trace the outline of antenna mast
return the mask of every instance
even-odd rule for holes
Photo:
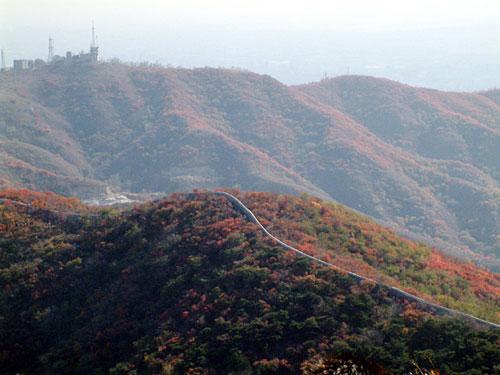
[[[50,35],[49,38],[48,57],[48,63],[52,62],[54,54],[54,40],[53,40]]]
[[[92,21],[92,36],[91,47],[94,48],[96,47],[96,39],[95,32],[94,21]]]
[[[90,48],[90,57],[91,61],[95,63],[98,62],[98,53],[97,38],[95,34],[94,20],[93,22],[92,20],[92,38]]]

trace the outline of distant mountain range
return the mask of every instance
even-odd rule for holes
[[[89,198],[105,194],[107,188],[136,193],[186,191],[195,188],[240,187],[246,190],[273,191],[288,193],[306,192],[322,198],[336,200],[395,228],[407,236],[431,242],[451,253],[474,259],[498,270],[500,214],[500,95],[498,90],[479,93],[451,93],[412,87],[388,80],[357,76],[345,76],[301,86],[287,86],[270,77],[243,71],[216,69],[177,69],[117,64],[101,64],[87,67],[49,67],[29,72],[0,74],[0,187],[26,187]]]

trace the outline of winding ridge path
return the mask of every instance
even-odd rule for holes
[[[368,281],[388,290],[389,295],[399,298],[403,298],[416,303],[422,309],[438,315],[446,315],[464,319],[482,327],[499,329],[500,325],[495,323],[484,320],[469,314],[432,303],[400,289],[344,269],[333,264],[306,253],[287,244],[270,233],[261,223],[250,209],[232,194],[222,191],[216,191],[211,194],[224,197],[231,203],[235,209],[241,213],[251,222],[255,223],[264,233],[268,237],[285,249],[292,251],[315,262],[334,269],[342,273],[347,274],[358,281]],[[72,217],[96,217],[100,214],[92,213],[82,214],[70,211],[59,211],[46,208],[36,208]],[[0,204],[9,203],[25,207],[34,207],[31,205],[23,202],[10,199],[0,198]],[[191,195],[187,193],[187,198]]]
[[[240,212],[250,221],[257,224],[267,237],[273,240],[285,249],[296,253],[313,261],[347,274],[358,281],[368,281],[388,290],[389,295],[400,298],[403,298],[416,303],[422,309],[440,315],[447,315],[468,320],[482,327],[495,328],[500,328],[499,324],[487,321],[466,313],[429,302],[419,297],[392,286],[380,282],[375,280],[344,269],[333,264],[313,256],[291,246],[282,241],[270,233],[261,223],[250,209],[237,198],[233,195],[229,193],[221,191],[217,191],[212,194],[225,197],[232,204],[234,208]]]

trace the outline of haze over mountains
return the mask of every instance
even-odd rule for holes
[[[470,257],[474,254],[489,255],[481,262],[498,268],[500,212],[499,163],[500,133],[500,108],[498,91],[471,94],[443,92],[407,86],[391,81],[359,76],[346,76],[301,86],[287,86],[270,77],[242,71],[215,69],[170,69],[149,66],[134,67],[118,64],[100,64],[95,66],[71,67],[50,67],[16,75],[9,73],[0,76],[0,187],[26,187],[88,198],[104,193],[108,185],[116,191],[145,192],[168,192],[225,186],[260,191],[305,192],[343,203],[413,236],[431,241],[453,253]]]
[[[186,0],[182,2],[160,2],[156,0],[143,0],[136,4],[131,0],[121,7],[110,6],[112,0],[73,0],[70,5],[54,0],[59,5],[52,7],[34,0],[25,0],[13,6],[4,6],[5,22],[0,24],[0,44],[6,51],[7,61],[18,58],[35,58],[46,55],[48,35],[55,39],[55,52],[61,54],[78,46],[86,46],[90,37],[90,21],[94,19],[102,48],[102,57],[106,59],[117,57],[124,61],[148,61],[185,67],[239,67],[263,74],[268,74],[287,84],[301,84],[318,80],[326,74],[332,76],[351,73],[388,78],[413,85],[444,90],[465,91],[482,90],[500,86],[500,45],[498,40],[500,9],[496,0],[479,0],[473,5],[466,0],[443,0],[438,3],[428,0],[411,3],[392,0],[376,2],[366,0],[340,1],[313,0],[313,2],[276,0],[272,2],[261,0],[248,1],[240,0],[226,1]]]

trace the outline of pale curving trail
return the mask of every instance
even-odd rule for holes
[[[330,268],[334,268],[340,272],[347,274],[358,281],[368,281],[388,290],[388,294],[399,298],[403,298],[414,302],[422,309],[440,315],[447,315],[464,319],[472,322],[479,326],[491,328],[500,328],[499,324],[487,321],[466,313],[435,304],[395,287],[390,286],[374,279],[346,270],[333,264],[306,253],[287,244],[270,233],[261,223],[249,208],[233,195],[223,191],[216,191],[209,194],[225,197],[231,203],[235,209],[241,213],[250,221],[257,225],[264,233],[268,237],[287,250],[292,251],[315,262]],[[75,212],[59,211],[46,208],[38,208],[36,209],[47,211],[72,217],[96,217],[101,215],[94,213],[87,213],[83,214]],[[0,198],[0,204],[8,203],[26,207],[34,207],[30,204],[10,199]],[[192,194],[187,194],[188,199]]]
[[[440,315],[447,315],[467,320],[484,327],[493,328],[500,328],[499,324],[487,321],[466,313],[429,302],[419,297],[392,286],[380,282],[375,280],[341,268],[333,264],[308,254],[285,243],[270,233],[261,223],[250,209],[237,198],[233,195],[229,193],[221,191],[217,191],[212,194],[224,197],[230,201],[234,208],[240,212],[250,221],[256,224],[264,233],[269,238],[270,238],[284,248],[294,252],[313,261],[328,267],[333,268],[352,277],[358,281],[366,281],[374,283],[383,288],[387,289],[389,294],[396,297],[403,298],[416,303],[422,309]]]

